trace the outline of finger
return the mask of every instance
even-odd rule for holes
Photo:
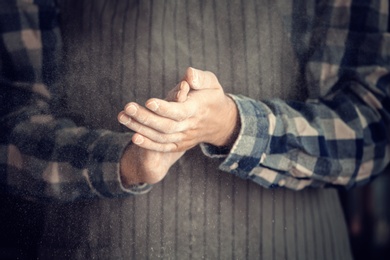
[[[178,93],[180,93],[180,87],[181,89],[180,85],[183,83],[181,82],[174,87],[174,88],[169,91],[165,99],[165,100],[169,101],[173,101],[178,102]]]
[[[180,131],[172,133],[164,133],[156,130],[147,126],[141,124],[134,120],[130,119],[127,119],[129,118],[126,114],[121,117],[121,121],[120,122],[126,126],[128,128],[146,137],[155,142],[160,143],[171,143],[176,142],[174,143],[180,142],[184,139],[184,134]],[[125,120],[124,117],[127,117]]]
[[[221,88],[221,87],[216,76],[212,72],[199,70],[191,67],[190,66],[187,70],[185,75],[183,79],[187,82],[192,89],[197,90],[213,88]]]
[[[120,123],[124,125],[126,125],[130,123],[131,122],[131,118],[127,116],[125,112],[123,111],[122,111],[118,114],[117,118]]]
[[[180,84],[180,89],[178,93],[176,94],[177,102],[183,102],[187,100],[188,94],[190,90],[190,86],[189,85],[186,81],[182,81]]]
[[[178,148],[176,144],[174,143],[163,144],[154,142],[151,140],[137,133],[132,137],[132,142],[137,145],[145,149],[146,149],[159,152],[174,152],[178,151]]]
[[[137,132],[132,138],[133,143],[142,148],[158,152],[182,152],[187,150],[193,147],[193,146],[194,145],[190,146],[190,143],[186,142],[181,143],[180,147],[177,143],[158,143],[151,140],[146,137],[141,135]]]
[[[153,98],[146,102],[146,107],[152,111],[160,116],[179,122],[189,118],[195,114],[197,110],[197,104],[193,100],[189,99],[183,103],[171,102],[159,99]]]
[[[165,100],[173,102],[183,102],[188,99],[187,98],[190,88],[187,82],[185,81],[181,81],[180,83],[175,86],[175,88],[171,89],[168,93],[165,99]]]
[[[162,116],[157,113],[151,111],[133,102],[128,104],[125,108],[124,113],[128,117],[126,117],[121,114],[120,122],[125,125],[130,129],[136,132],[141,132],[148,135],[148,136],[154,134],[149,132],[149,129],[165,134],[171,134],[184,131],[190,128],[193,128],[194,123],[190,120],[181,120],[177,121],[174,117],[172,118]],[[170,111],[180,111],[179,116],[187,115],[185,111],[193,112],[185,107],[189,106],[183,103],[169,102],[162,100],[158,100],[159,104],[153,101],[149,106],[158,106],[157,111],[163,111],[163,112],[167,109]],[[180,107],[176,107],[180,105]]]
[[[124,111],[131,119],[136,121],[142,124],[147,126],[152,123],[156,120],[160,123],[164,123],[168,124],[167,119],[161,118],[151,111],[150,110],[152,109],[147,109],[137,104],[137,103],[132,102],[130,103],[129,103],[125,106]],[[155,106],[158,106],[157,103],[153,103],[149,105],[155,109],[154,105]]]

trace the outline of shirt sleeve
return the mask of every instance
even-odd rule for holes
[[[317,16],[322,22],[317,23],[313,35],[316,46],[309,59],[306,68],[306,74],[311,90],[310,99],[305,102],[287,102],[276,99],[263,101],[256,101],[243,96],[231,95],[235,101],[239,112],[241,123],[240,133],[234,145],[228,153],[224,153],[220,148],[207,145],[201,146],[206,155],[213,157],[223,157],[224,160],[220,166],[221,170],[252,180],[266,187],[284,186],[288,188],[298,190],[307,187],[341,186],[349,188],[359,183],[365,183],[385,169],[390,159],[390,64],[389,5],[388,1],[352,1],[351,6],[342,1],[330,1]]]
[[[78,127],[71,119],[58,117],[55,110],[56,78],[60,70],[61,40],[57,19],[58,11],[53,1],[42,0],[22,1],[1,1],[0,6],[0,159],[0,190],[26,198],[46,200],[54,199],[64,201],[70,201],[81,198],[125,196],[129,194],[138,194],[146,192],[150,189],[150,185],[141,185],[126,189],[120,181],[119,162],[124,150],[131,142],[131,133],[117,133],[106,130],[91,130],[84,127]]]

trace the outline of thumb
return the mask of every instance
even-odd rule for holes
[[[182,78],[189,84],[190,88],[194,90],[209,89],[216,89],[221,88],[217,78],[214,73],[208,71],[204,71],[189,67],[186,71],[186,75]]]
[[[165,99],[165,100],[170,101],[179,102],[183,102],[187,100],[187,97],[190,90],[190,87],[186,81],[181,81],[180,83],[175,86],[175,88],[171,89],[168,93]]]

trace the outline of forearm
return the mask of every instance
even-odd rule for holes
[[[86,198],[98,196],[119,196],[135,193],[123,187],[120,179],[119,162],[125,148],[130,142],[131,134],[121,134],[103,130],[90,130],[86,128],[77,126],[69,119],[58,119],[53,115],[57,113],[52,105],[56,94],[54,89],[60,64],[61,48],[61,37],[58,26],[58,11],[54,1],[46,1],[39,3],[16,1],[1,1],[0,6],[1,11],[0,18],[0,103],[1,175],[0,182],[2,190],[26,197],[31,197],[43,199],[56,199],[70,201],[79,198]]]
[[[133,190],[124,188],[120,179],[120,160],[131,139],[131,134],[114,133],[106,130],[90,130],[83,127],[78,127],[71,121],[67,119],[54,119],[48,114],[25,115],[16,113],[13,118],[28,118],[11,127],[7,123],[2,125],[2,148],[3,152],[2,161],[3,176],[8,177],[3,179],[2,186],[9,191],[19,195],[40,198],[53,198],[67,201],[82,198],[100,196],[111,197],[131,194]]]
[[[286,186],[293,189],[299,189],[310,186],[340,185],[350,187],[358,183],[364,183],[382,171],[389,162],[389,145],[390,121],[388,101],[390,93],[389,56],[390,41],[388,24],[389,16],[381,4],[370,2],[351,3],[342,7],[328,3],[324,3],[331,11],[317,13],[318,22],[313,29],[312,39],[315,44],[305,63],[305,76],[311,101],[304,103],[288,103],[277,100],[259,102],[243,98],[236,98],[240,112],[241,122],[241,132],[231,151],[221,166],[223,170],[234,173],[245,178],[249,178],[267,187],[274,186]],[[356,15],[348,17],[358,9],[367,19],[362,20]],[[378,13],[382,14],[381,19],[376,19]],[[215,147],[209,147],[208,151],[212,152]]]
[[[221,165],[221,169],[245,178],[249,178],[267,187],[274,186],[286,186],[293,189],[299,189],[308,186],[341,185],[349,187],[359,182],[365,182],[383,170],[389,161],[388,149],[390,128],[389,123],[389,111],[385,109],[373,106],[385,101],[385,93],[372,95],[371,104],[366,102],[368,93],[362,85],[356,82],[346,82],[342,90],[327,99],[322,99],[315,102],[299,103],[288,103],[278,100],[268,101],[264,103],[241,97],[234,97],[239,108],[241,120],[241,130],[238,138],[229,154],[218,154],[216,148],[209,146],[204,147],[205,152],[212,156],[222,156],[227,158]]]

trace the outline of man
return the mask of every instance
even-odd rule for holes
[[[321,84],[308,84],[302,76],[307,61],[315,52],[318,43],[324,44],[312,31],[323,32],[327,21],[348,5],[343,3],[322,4],[285,3],[281,5],[268,2],[246,2],[222,3],[215,1],[156,1],[144,2],[122,1],[65,1],[60,3],[65,55],[66,73],[61,84],[51,85],[63,90],[72,116],[88,128],[79,131],[67,120],[62,124],[69,128],[56,138],[53,146],[44,139],[53,135],[42,135],[42,124],[32,128],[22,127],[28,116],[18,116],[12,128],[14,139],[5,138],[4,144],[14,144],[26,157],[15,171],[9,171],[8,157],[6,161],[8,179],[17,180],[16,190],[19,195],[45,197],[52,195],[65,200],[97,196],[120,196],[126,193],[118,173],[123,164],[118,164],[131,137],[128,133],[121,140],[115,114],[130,100],[141,103],[154,96],[164,96],[178,80],[182,70],[189,66],[204,68],[216,72],[226,92],[249,95],[256,99],[278,96],[284,98],[304,99],[306,85],[311,88],[311,95],[319,94]],[[217,171],[220,160],[206,159],[198,149],[192,149],[173,166],[169,174],[146,195],[118,199],[81,201],[69,204],[48,204],[44,206],[45,218],[38,254],[42,258],[110,258],[114,259],[171,258],[183,259],[203,257],[213,259],[245,258],[346,259],[350,256],[343,218],[336,191],[329,189],[305,189],[298,193],[285,189],[265,189],[256,184]],[[45,38],[54,29],[42,26],[46,24],[55,25],[54,8],[44,5],[27,5],[24,12],[16,12],[21,15],[33,13],[40,21],[42,46],[53,46],[53,38]],[[381,13],[380,25],[388,17],[378,1],[369,10],[368,14]],[[52,152],[65,140],[74,140],[76,148],[67,147],[57,154]],[[30,149],[25,140],[37,140],[39,150]],[[52,59],[43,54],[42,66],[47,70]],[[286,28],[292,31],[291,42],[283,28],[281,17],[285,18]],[[78,148],[92,143],[93,137],[101,139],[98,146],[94,144],[86,149]],[[77,137],[63,139],[68,133],[88,133]],[[34,181],[26,185],[22,178],[29,178]],[[13,187],[13,182],[4,181],[5,187]],[[49,84],[53,74],[45,72]],[[299,17],[305,17],[305,27],[299,21]],[[190,93],[186,103],[197,96]],[[6,114],[6,119],[13,118],[14,112]],[[215,85],[199,85],[214,90]],[[116,131],[94,130],[103,127]],[[54,162],[54,167],[47,168],[48,162]],[[199,138],[196,142],[209,141]],[[237,167],[248,165],[239,163]]]

